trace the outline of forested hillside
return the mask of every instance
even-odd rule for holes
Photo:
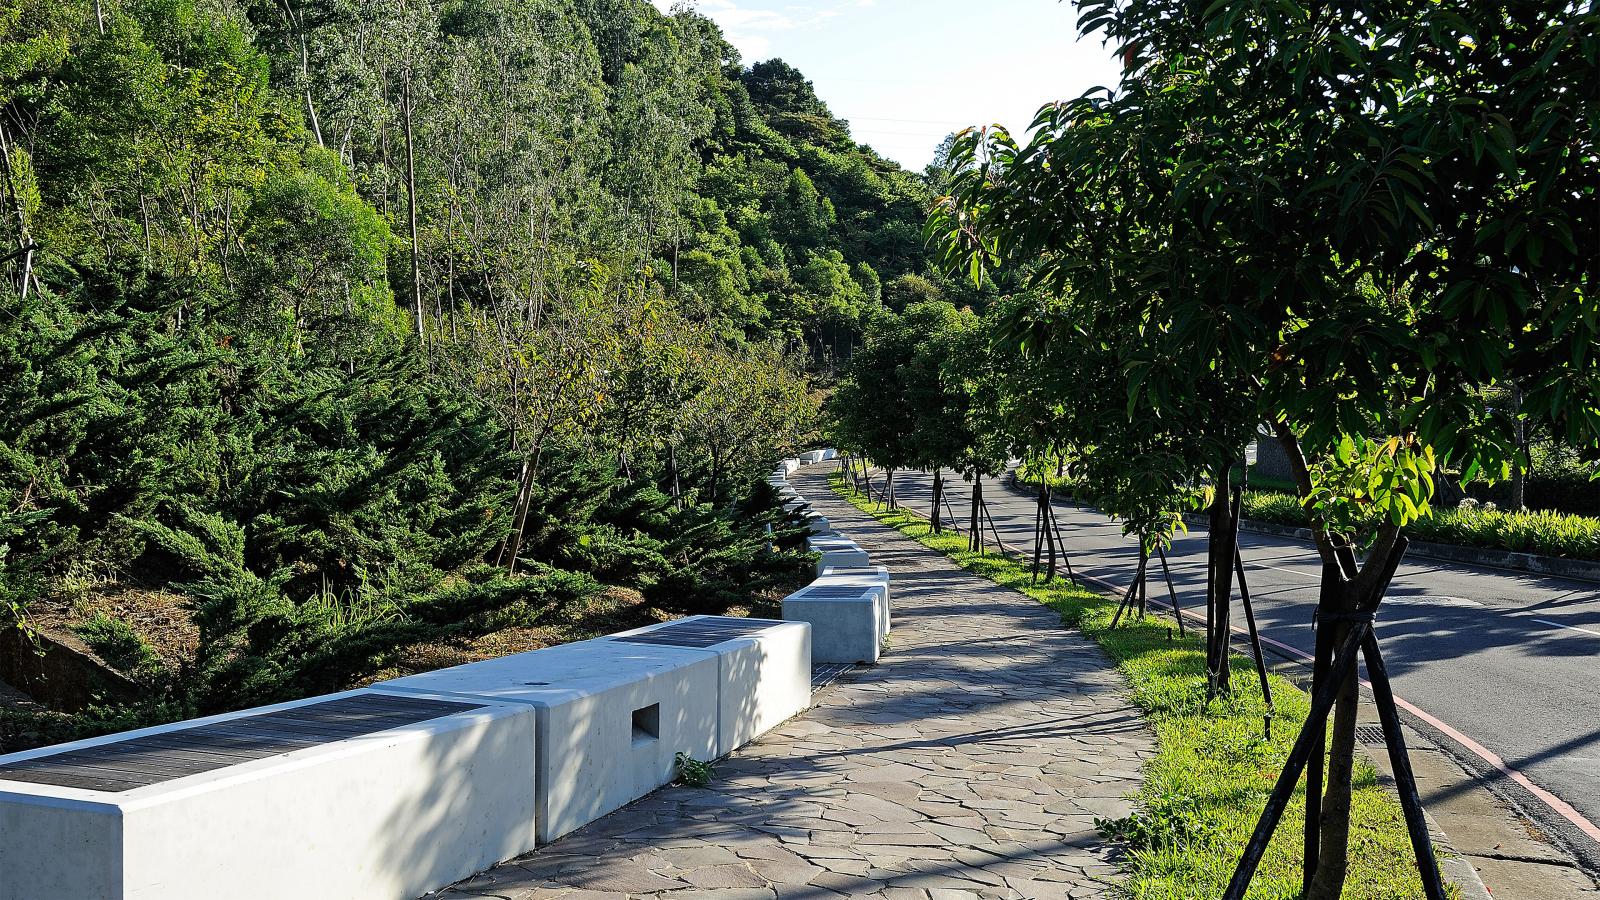
[[[8,714],[1,738],[15,745],[116,724],[187,715],[344,687],[377,674],[570,638],[631,616],[756,607],[801,566],[801,556],[767,550],[766,525],[785,527],[754,474],[809,436],[816,404],[812,379],[849,354],[875,310],[933,296],[919,235],[928,195],[921,180],[855,143],[798,72],[778,60],[746,68],[710,21],[689,11],[667,16],[641,0],[8,0],[0,5],[0,546],[0,597],[15,624],[73,634],[144,685],[138,696],[72,717]]]

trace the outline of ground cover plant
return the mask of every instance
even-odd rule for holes
[[[1506,510],[1470,499],[1453,508],[1436,509],[1411,525],[1410,532],[1416,539],[1439,543],[1580,559],[1600,560],[1600,518],[1547,510]],[[1274,491],[1251,491],[1246,493],[1243,504],[1244,518],[1290,526],[1308,527],[1311,520],[1299,498],[1291,494]],[[1377,523],[1373,520],[1365,523],[1367,531]]]
[[[934,533],[926,519],[909,509],[884,510],[835,475],[833,489],[876,520],[941,553],[966,570],[1023,593],[1061,613],[1064,626],[1077,629],[1100,645],[1127,680],[1131,697],[1157,732],[1158,754],[1145,766],[1143,786],[1133,799],[1138,809],[1126,818],[1100,823],[1103,835],[1126,846],[1124,891],[1137,900],[1182,900],[1219,896],[1226,884],[1308,709],[1308,696],[1288,680],[1271,674],[1276,724],[1270,740],[1263,737],[1264,702],[1252,679],[1241,679],[1232,694],[1207,702],[1206,653],[1200,637],[1175,637],[1170,619],[1153,616],[1111,627],[1117,601],[1062,580],[1037,584],[1027,564],[1000,554],[973,552],[964,537],[952,532]],[[1357,762],[1352,799],[1351,865],[1344,896],[1366,900],[1405,900],[1424,896],[1398,803],[1378,782],[1371,765]],[[1247,897],[1263,900],[1287,900],[1301,896],[1304,793],[1299,790]],[[1249,666],[1248,658],[1237,657],[1236,665]]]

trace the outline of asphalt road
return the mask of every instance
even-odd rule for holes
[[[1379,613],[1378,630],[1397,697],[1414,708],[1409,719],[1483,773],[1491,775],[1543,828],[1560,835],[1593,875],[1600,855],[1600,705],[1600,584],[1413,558],[1403,562]],[[1264,638],[1284,646],[1267,650],[1288,658],[1311,651],[1320,562],[1310,543],[1243,532],[1240,537],[1248,584]],[[1057,501],[1056,512],[1075,570],[1126,587],[1137,567],[1137,545],[1101,512]],[[1036,500],[996,481],[985,480],[984,495],[999,533],[1008,546],[1032,553]],[[1201,527],[1176,540],[1169,554],[1173,583],[1186,610],[1204,613],[1206,533]],[[918,472],[896,472],[896,500],[928,514],[933,476]],[[947,495],[960,525],[965,526],[971,485],[946,477]],[[1533,783],[1525,787],[1488,764],[1474,742]],[[1167,591],[1153,562],[1148,597],[1165,603]],[[1236,649],[1248,654],[1248,642],[1237,636]],[[1576,815],[1561,815],[1563,801]],[[1233,619],[1243,625],[1236,605]]]

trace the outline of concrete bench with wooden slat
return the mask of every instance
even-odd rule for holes
[[[536,741],[533,711],[518,705],[363,690],[98,738],[0,757],[0,897],[33,900],[246,900],[306,896],[391,900],[435,889],[535,847],[535,795],[518,780]]]
[[[782,614],[785,620],[808,623],[811,627],[814,661],[821,663],[852,663],[875,664],[879,659],[882,641],[887,632],[888,613],[885,586],[872,584],[840,582],[820,579],[790,595],[782,601]]]
[[[699,648],[718,657],[720,693],[719,698],[718,755],[729,753],[811,705],[812,633],[805,623],[766,619],[719,616],[692,616],[613,635],[607,641]]]
[[[619,643],[602,637],[408,676],[381,683],[383,688],[527,705],[537,715],[539,753],[525,756],[520,779],[538,792],[539,842],[550,842],[672,781],[676,754],[709,760],[722,754],[719,738],[719,663],[715,654],[692,646],[653,646]]]

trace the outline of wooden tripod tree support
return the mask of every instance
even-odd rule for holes
[[[1054,508],[1052,504],[1047,507],[1050,523],[1055,535],[1055,542],[1060,551],[1061,558],[1066,568],[1068,577],[1074,586],[1079,586],[1065,542],[1061,536],[1059,523],[1056,517]]]
[[[1144,537],[1140,535],[1140,556],[1134,580],[1125,593],[1111,624],[1112,629],[1117,627],[1124,612],[1131,607],[1136,609],[1138,617],[1142,618],[1146,610],[1147,594],[1146,575],[1149,556]]]
[[[1158,542],[1157,547],[1158,556],[1161,563],[1165,582],[1169,592],[1169,597],[1178,626],[1180,637],[1185,635],[1184,617],[1172,581],[1164,548]]]
[[[1035,544],[1032,567],[1032,579],[1035,584],[1039,581],[1042,550],[1048,553],[1044,582],[1048,584],[1056,577],[1058,559],[1065,565],[1068,577],[1072,584],[1078,585],[1053,507],[1052,491],[1045,477],[1041,475],[1037,499],[1034,529]]]
[[[946,514],[949,518],[951,530],[959,534],[961,529],[957,523],[959,519],[954,513],[949,501],[948,491],[942,498]]]
[[[1055,567],[1055,546],[1053,536],[1047,539],[1048,521],[1048,511],[1050,504],[1049,487],[1045,476],[1041,473],[1036,498],[1035,520],[1033,534],[1035,540],[1031,571],[1031,581],[1036,584],[1039,580],[1042,555],[1047,541],[1049,545],[1048,571],[1045,578],[1047,583],[1053,579]]]
[[[986,520],[995,543],[999,547],[1002,554],[1008,554],[1012,551],[1001,538],[986,501],[981,495],[981,481],[979,485],[978,502],[982,519]]]
[[[1267,711],[1264,717],[1264,731],[1266,739],[1270,740],[1275,709],[1263,654],[1261,642],[1242,562],[1242,553],[1235,538],[1235,569],[1256,665],[1260,685]],[[1235,527],[1237,528],[1238,519],[1236,514]]]
[[[1316,872],[1319,841],[1321,776],[1326,722],[1341,692],[1356,675],[1357,652],[1364,656],[1407,827],[1427,900],[1442,900],[1446,897],[1412,768],[1407,755],[1395,700],[1373,627],[1374,616],[1408,543],[1402,536],[1394,542],[1372,596],[1351,615],[1343,617],[1351,627],[1335,648],[1331,621],[1319,622],[1315,679],[1310,713],[1294,744],[1260,818],[1223,896],[1223,900],[1242,900],[1299,781],[1302,770],[1307,771],[1307,850],[1304,878],[1308,889]]]

